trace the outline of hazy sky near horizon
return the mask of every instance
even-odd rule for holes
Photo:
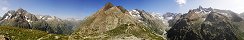
[[[22,8],[33,14],[43,15],[47,15],[56,16],[63,19],[66,18],[77,18],[81,19],[88,16],[93,14],[101,8],[108,2],[114,3],[113,4],[118,6],[122,6],[128,10],[137,9],[146,10],[144,11],[153,12],[161,13],[162,14],[167,12],[180,13],[185,13],[189,11],[187,10],[198,8],[200,5],[206,8],[210,7],[218,9],[231,10],[237,13],[239,13],[244,12],[244,0],[0,0],[0,16],[1,16],[7,12],[9,10],[15,10],[19,8]]]

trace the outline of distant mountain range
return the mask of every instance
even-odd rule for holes
[[[44,35],[43,34],[42,37],[33,36],[37,38],[31,38],[32,36],[29,38],[34,40],[39,39],[53,39],[50,37],[54,37],[57,40],[243,40],[244,38],[244,23],[243,19],[244,17],[244,13],[242,13],[238,14],[229,10],[223,10],[211,8],[204,8],[200,6],[199,7],[199,8],[189,10],[189,12],[187,13],[173,13],[169,12],[162,14],[160,14],[152,12],[148,12],[143,10],[137,9],[129,10],[125,9],[121,6],[116,6],[111,3],[106,3],[105,6],[100,9],[95,13],[82,20],[77,20],[73,18],[65,19],[61,19],[54,16],[44,15],[36,15],[32,14],[21,8],[15,11],[13,10],[6,12],[0,21],[0,26],[8,26],[2,28],[9,28],[0,30],[0,39],[1,39],[1,35],[5,35],[6,36],[2,36],[6,39],[18,39],[19,36],[20,35],[24,36],[23,33],[30,34],[25,31],[31,30],[34,30],[30,32],[36,32],[32,34],[35,34],[39,31],[43,31],[50,34]],[[20,34],[18,35],[11,35],[12,32],[16,33],[15,32],[17,31],[8,31],[1,32],[3,30],[8,30],[12,28],[13,26],[13,30],[20,30],[25,32],[16,34]],[[22,28],[25,29],[29,29],[27,30],[22,30]],[[3,32],[11,32],[9,33],[5,33]],[[16,36],[18,37],[10,37],[12,36]]]
[[[76,23],[80,21],[78,20],[61,20],[61,19],[54,16],[45,15],[45,16],[36,15],[32,14],[21,8],[15,11],[13,10],[9,11],[6,13],[4,15],[0,21],[0,25],[3,26],[10,26],[24,28],[31,29],[35,29],[45,31],[49,33],[62,34],[69,34],[73,32],[73,28],[75,25],[76,27],[78,23]],[[77,24],[74,24],[75,23]]]

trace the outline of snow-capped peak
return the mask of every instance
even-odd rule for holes
[[[155,12],[146,12],[142,10],[134,9],[136,10],[133,10],[129,11],[130,15],[137,19],[140,19],[138,21],[142,22],[144,21],[140,20],[145,18],[142,18],[146,16],[150,18],[148,19],[157,20],[161,20],[162,23],[164,23],[164,25],[168,25],[168,20],[165,19],[164,16],[159,13]],[[173,19],[173,17],[170,18]],[[150,16],[151,17],[149,17],[149,16]]]
[[[214,10],[210,7],[208,8],[203,8],[202,6],[198,6],[200,7],[196,9],[192,9],[197,13],[203,13],[208,14]]]
[[[129,11],[129,14],[135,18],[140,19],[142,19],[142,18],[139,11],[135,9],[136,10],[133,10]],[[141,20],[139,20],[139,21],[140,21]]]

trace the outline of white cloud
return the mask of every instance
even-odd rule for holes
[[[187,3],[185,2],[188,0],[176,0],[177,4],[181,6],[182,6]]]

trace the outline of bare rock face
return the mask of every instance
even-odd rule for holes
[[[17,26],[21,28],[27,28],[31,29],[32,27],[31,26],[33,25],[30,25],[31,22],[39,20],[35,17],[35,15],[29,13],[21,8],[15,11],[9,11],[5,14],[1,20],[1,25],[8,25],[13,26]]]
[[[241,39],[239,34],[238,31],[239,33],[238,26],[237,28],[234,24],[233,26],[233,22],[236,22],[232,20],[234,18],[230,17],[229,17],[225,15],[221,14],[221,12],[217,11],[211,11],[205,15],[200,14],[204,12],[195,11],[197,10],[194,11],[190,10],[189,12],[181,16],[183,17],[179,19],[172,27],[167,33],[168,35],[166,36],[170,39],[168,40],[236,40]]]
[[[190,21],[194,21],[199,19],[200,17],[201,19],[201,15],[200,15],[196,13],[192,10],[191,9],[188,13],[188,14],[185,15],[187,16],[183,17],[187,19]]]
[[[80,27],[73,33],[72,34],[70,39],[81,39],[79,40],[86,39],[105,39],[109,40],[124,39],[140,39],[138,40],[143,39],[163,39],[163,37],[159,36],[154,33],[148,28],[144,25],[131,16],[128,11],[123,8],[124,7],[118,6],[112,6],[112,4],[111,3],[107,3],[104,7],[97,12],[91,16],[87,17],[83,22],[82,21]]]

